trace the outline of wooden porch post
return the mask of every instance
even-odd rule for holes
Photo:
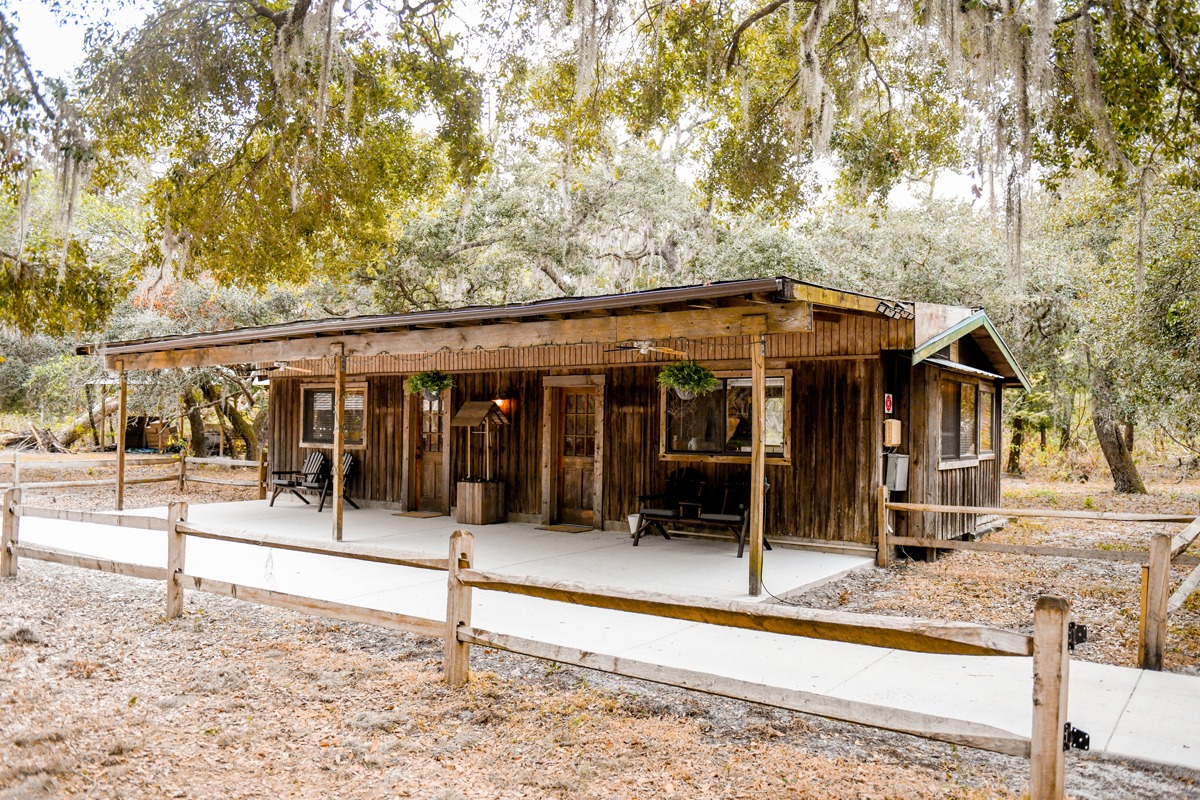
[[[752,396],[751,495],[749,537],[749,596],[760,596],[762,587],[765,486],[765,335],[760,334],[751,345]]]
[[[119,362],[119,403],[117,429],[117,487],[116,510],[120,511],[124,509],[125,482],[126,476],[126,459],[125,455],[127,430],[127,376],[123,362]]]
[[[346,364],[344,345],[339,344],[334,346],[335,377],[334,396],[334,430],[332,474],[333,487],[332,491],[333,537],[335,541],[341,541],[343,537],[343,475],[341,467],[345,448],[344,435],[345,418]]]

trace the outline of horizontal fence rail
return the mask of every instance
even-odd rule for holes
[[[1028,656],[1032,654],[1032,637],[1004,630],[957,622],[871,615],[806,608],[677,596],[529,577],[466,570],[459,573],[459,579],[465,586],[587,606],[758,631],[925,653],[992,656]]]
[[[1067,622],[1070,607],[1059,598],[1041,598],[1034,614],[1034,636],[966,623],[893,617],[685,597],[473,570],[473,536],[463,530],[452,534],[448,559],[390,551],[364,545],[324,543],[206,531],[187,524],[187,503],[170,503],[166,520],[135,515],[67,511],[21,505],[17,488],[5,492],[0,537],[0,577],[15,577],[18,559],[27,558],[165,582],[167,618],[182,615],[184,591],[198,591],[343,621],[362,623],[444,639],[446,683],[456,687],[469,679],[469,647],[479,645],[631,677],[1030,759],[1032,800],[1062,799],[1063,735],[1067,704]],[[978,723],[746,681],[698,671],[669,667],[473,628],[470,623],[473,589],[503,592],[580,605],[779,634],[928,653],[988,656],[1034,656],[1033,726],[1030,737]],[[448,571],[446,621],[433,620],[186,574],[184,541],[189,537],[407,567]],[[21,516],[166,531],[167,568],[134,564],[18,542]]]
[[[424,553],[409,553],[366,545],[332,542],[317,543],[303,540],[208,531],[180,522],[176,527],[177,531],[192,537],[283,550],[422,569],[448,571],[448,559],[429,556]]]

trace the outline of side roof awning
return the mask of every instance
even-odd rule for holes
[[[1007,385],[1019,385],[1027,391],[1031,391],[1031,386],[1028,378],[1014,357],[1010,349],[983,310],[973,313],[961,321],[938,333],[926,341],[917,345],[913,352],[912,361],[914,365],[934,358],[939,351],[962,338],[969,336],[977,343]]]

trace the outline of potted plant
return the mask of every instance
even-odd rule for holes
[[[658,384],[674,391],[681,400],[688,400],[713,392],[720,384],[712,371],[691,359],[671,364],[663,368],[657,377]]]
[[[454,382],[452,377],[440,371],[425,371],[415,374],[408,378],[406,385],[411,393],[421,392],[428,401],[434,401],[442,391],[453,386]]]

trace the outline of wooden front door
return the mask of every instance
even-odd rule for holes
[[[558,465],[557,484],[558,490],[557,505],[560,520],[567,523],[594,525],[596,521],[595,510],[595,483],[597,448],[597,421],[600,417],[601,395],[592,388],[563,388],[558,407],[557,461]]]
[[[419,395],[417,401],[420,416],[418,449],[416,455],[416,492],[419,510],[445,512],[446,489],[443,466],[446,454],[445,407],[446,392],[442,391],[436,399],[431,400]]]

